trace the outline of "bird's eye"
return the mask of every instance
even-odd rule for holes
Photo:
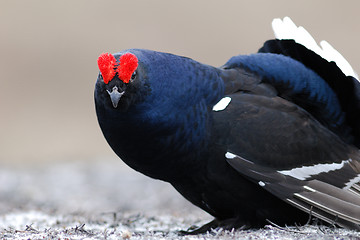
[[[136,70],[135,70],[132,75],[131,78],[132,81],[136,78],[137,72]]]

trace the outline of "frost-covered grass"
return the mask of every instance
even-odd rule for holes
[[[360,239],[360,233],[339,229],[320,226],[312,226],[280,229],[270,224],[263,229],[240,231],[225,231],[219,229],[203,235],[191,236],[183,236],[179,234],[179,230],[185,230],[193,225],[200,226],[211,220],[211,217],[187,202],[167,184],[149,179],[127,168],[119,160],[111,159],[106,161],[76,162],[62,162],[22,167],[0,166],[0,239]]]
[[[71,214],[67,215],[47,214],[37,211],[23,212],[9,213],[1,216],[0,221],[1,230],[0,235],[0,239],[190,239],[296,239],[360,239],[360,234],[342,229],[331,229],[326,227],[316,226],[312,226],[280,229],[270,225],[258,230],[232,231],[214,230],[206,234],[194,236],[182,236],[178,231],[194,223],[199,224],[204,223],[200,220],[193,216],[186,218],[170,215],[151,216],[138,214],[126,214],[112,213],[102,214],[95,216],[87,216],[79,214],[73,215]]]

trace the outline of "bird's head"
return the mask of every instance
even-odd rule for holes
[[[102,53],[97,59],[99,70],[100,70],[97,81],[97,88],[105,103],[115,109],[126,111],[131,104],[139,98],[140,89],[144,90],[143,86],[144,84],[144,71],[142,71],[142,67],[136,55],[130,52],[126,52],[124,53],[111,54],[109,53]]]

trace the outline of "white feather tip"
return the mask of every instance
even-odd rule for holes
[[[337,65],[343,72],[346,76],[352,76],[359,80],[357,73],[353,69],[347,60],[334,48],[326,41],[321,41],[319,46],[309,32],[304,28],[300,26],[298,28],[295,24],[289,17],[284,17],[284,19],[277,18],[272,21],[272,26],[274,34],[277,39],[292,39],[296,42],[302,45],[311,50],[320,56],[328,61],[334,61]]]

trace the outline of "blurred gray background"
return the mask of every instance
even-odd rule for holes
[[[47,162],[80,160],[89,161],[96,159],[115,158],[102,135],[98,126],[94,109],[93,90],[98,71],[97,66],[97,57],[103,52],[115,52],[129,48],[144,48],[184,55],[204,63],[219,66],[236,54],[255,53],[265,40],[273,38],[271,24],[272,18],[290,16],[297,25],[302,25],[319,41],[325,39],[344,55],[352,65],[355,70],[360,71],[360,56],[359,52],[360,30],[359,0],[347,1],[241,1],[237,0],[219,1],[214,0],[180,1],[163,0],[141,1],[94,1],[90,0],[32,1],[1,0],[0,6],[0,165],[34,164]]]

